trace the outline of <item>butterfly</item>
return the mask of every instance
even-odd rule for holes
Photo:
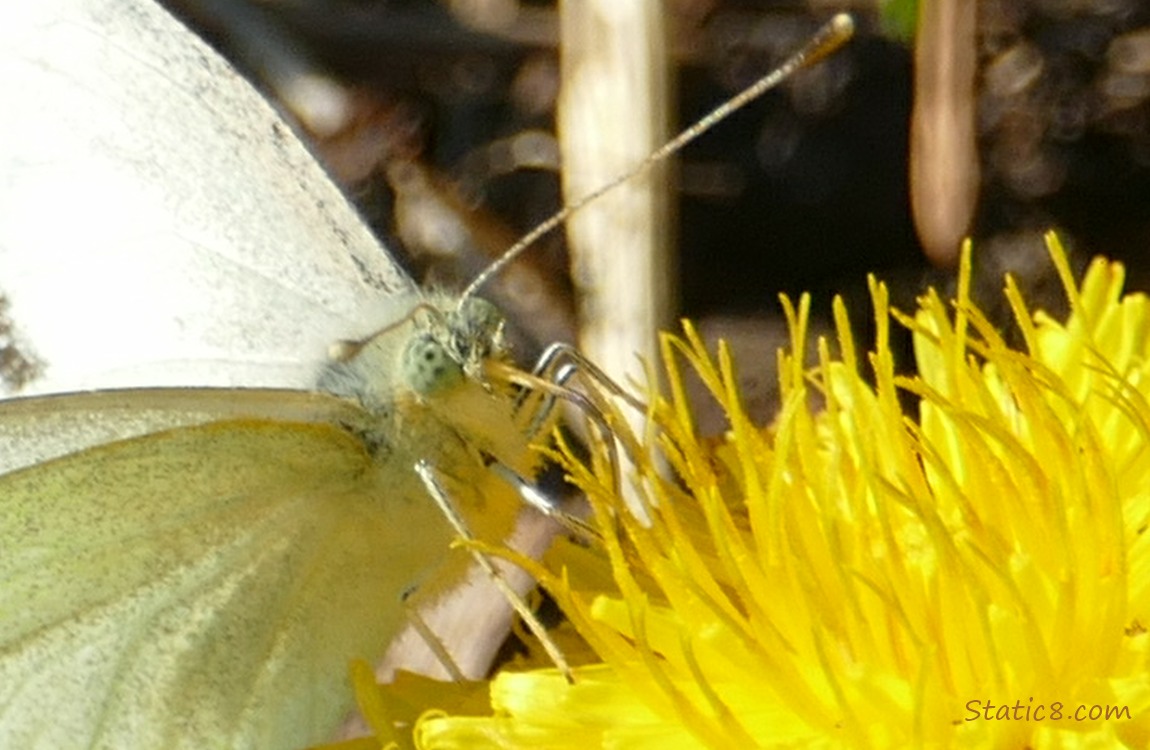
[[[1,33],[0,93],[22,104],[0,122],[0,316],[0,383],[22,397],[0,401],[0,747],[290,748],[326,740],[353,703],[346,669],[351,659],[375,660],[404,621],[402,597],[413,585],[429,601],[463,578],[464,564],[447,556],[452,533],[412,468],[429,458],[478,537],[500,541],[513,530],[520,503],[513,486],[486,468],[493,461],[526,478],[537,469],[515,388],[499,374],[510,367],[499,314],[483,300],[422,293],[398,271],[289,128],[221,59],[153,4],[88,3],[23,9]],[[350,341],[334,361],[329,353],[336,341]],[[48,212],[67,206],[67,220]]]
[[[454,532],[426,495],[446,494],[477,538],[502,541],[514,529],[522,494],[511,479],[530,478],[539,467],[529,443],[546,426],[535,406],[523,404],[497,310],[468,291],[462,297],[422,293],[396,269],[292,133],[230,68],[172,19],[144,0],[70,0],[70,5],[31,4],[9,14],[0,33],[0,94],[22,105],[0,120],[0,387],[31,396],[0,401],[0,747],[292,748],[324,740],[351,706],[347,661],[374,658],[403,621],[402,595],[413,585],[432,603],[463,575],[459,561],[443,557]],[[759,83],[758,94],[849,37],[850,19],[838,17],[806,48]],[[510,260],[526,241],[704,131],[717,118],[710,116],[640,165],[559,213],[506,253],[489,272]],[[68,221],[43,212],[52,205],[70,206]],[[428,494],[427,468],[434,470],[437,490]]]

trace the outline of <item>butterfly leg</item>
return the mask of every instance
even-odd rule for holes
[[[489,556],[476,549],[470,549],[472,557],[543,646],[549,657],[569,682],[573,680],[572,673],[564,655],[521,595],[510,585]],[[415,466],[415,470],[429,493],[457,535],[466,542],[477,541],[452,502],[428,460],[419,460]]]
[[[574,514],[560,507],[560,501],[549,495],[537,485],[503,464],[494,461],[488,468],[513,487],[525,503],[583,541],[598,541],[601,536],[598,530],[591,524]]]
[[[648,412],[648,405],[626,391],[603,371],[571,345],[557,342],[547,347],[537,361],[530,377],[520,383],[526,388],[520,398],[519,407],[525,414],[525,434],[535,438],[554,423],[556,407],[559,401],[566,401],[576,408],[594,429],[581,435],[586,439],[596,442],[605,452],[613,489],[616,495],[624,498],[627,505],[638,518],[645,518],[649,515],[634,493],[625,492],[621,479],[625,466],[640,464],[638,458],[643,452],[631,428],[621,428],[613,421],[622,418],[618,410],[606,402],[607,397],[617,399],[645,417]],[[574,387],[571,383],[577,376],[583,379],[584,387]],[[528,501],[548,514],[525,493],[520,492]]]
[[[553,343],[547,347],[536,363],[531,374],[511,379],[524,388],[516,404],[517,416],[522,422],[524,434],[531,440],[536,439],[555,424],[557,404],[561,401],[571,404],[592,425],[607,453],[615,489],[620,488],[618,445],[625,434],[613,428],[609,416],[613,412],[603,401],[603,392],[615,396],[642,413],[646,413],[646,405],[627,392],[598,367],[569,344]],[[577,388],[569,384],[577,376],[582,376],[591,387]],[[633,450],[637,447],[623,444],[625,450]],[[529,503],[541,507],[525,496]]]
[[[467,678],[462,669],[450,652],[447,646],[423,616],[418,606],[413,604],[411,600],[412,591],[407,591],[403,597],[403,603],[404,613],[410,627],[415,631],[434,657],[444,669],[451,680],[455,682],[465,682]]]
[[[569,343],[556,342],[547,346],[537,360],[532,370],[532,376],[553,385],[560,389],[568,389],[567,385],[577,374],[586,377],[592,384],[623,401],[641,413],[646,413],[647,405],[626,391],[600,368]],[[528,433],[533,436],[546,425],[558,399],[563,396],[553,393],[545,393],[542,404],[538,407]]]

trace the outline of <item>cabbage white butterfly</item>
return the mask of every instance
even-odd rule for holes
[[[327,738],[351,705],[347,660],[378,657],[403,620],[398,599],[452,538],[410,467],[429,454],[454,473],[453,496],[487,503],[470,523],[487,538],[505,538],[519,506],[511,488],[482,469],[488,455],[529,477],[534,462],[506,389],[478,385],[476,367],[505,357],[498,320],[483,302],[424,297],[393,265],[311,157],[274,113],[225,63],[161,10],[147,2],[57,0],[12,10],[0,31],[0,93],[16,105],[0,122],[0,300],[0,386],[39,398],[0,401],[0,747],[296,747]],[[354,358],[323,369],[332,341],[366,340]],[[369,338],[419,305],[430,306],[399,327]],[[461,577],[450,563],[423,588]],[[322,370],[330,393],[312,393]]]
[[[506,357],[499,317],[482,300],[424,296],[396,270],[286,127],[223,62],[158,9],[138,0],[54,0],[10,11],[0,32],[0,93],[22,105],[0,121],[0,295],[2,299],[0,378],[9,390],[42,395],[0,403],[0,745],[18,747],[294,747],[325,739],[350,705],[345,663],[377,655],[402,618],[397,598],[452,536],[437,509],[425,499],[411,467],[430,456],[478,537],[503,540],[515,523],[516,492],[484,463],[492,459],[523,477],[534,473],[528,426],[501,371]],[[330,342],[350,338],[360,341],[340,362],[324,366]],[[39,213],[50,204],[80,208],[80,215],[63,222]],[[450,561],[428,588],[459,578]],[[217,306],[232,311],[226,320],[206,313]]]

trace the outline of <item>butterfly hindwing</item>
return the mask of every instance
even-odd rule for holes
[[[0,400],[0,470],[4,473],[105,443],[173,428],[239,418],[272,419],[286,421],[357,425],[367,418],[355,404],[325,394],[273,389],[174,388],[145,388],[101,391]]]
[[[384,480],[357,438],[332,425],[234,419],[179,429],[93,448],[0,477],[0,537],[5,540],[0,565],[0,746],[185,747],[276,748],[325,739],[349,707],[348,660],[377,657],[402,617],[398,600],[405,587],[428,562],[428,545],[446,548],[449,536],[434,508],[402,482]],[[397,526],[419,532],[396,534]]]

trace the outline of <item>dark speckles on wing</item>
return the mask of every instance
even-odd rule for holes
[[[16,333],[16,326],[9,312],[10,304],[7,298],[0,293],[0,392],[18,392],[43,373],[44,365],[28,347],[20,342]]]

